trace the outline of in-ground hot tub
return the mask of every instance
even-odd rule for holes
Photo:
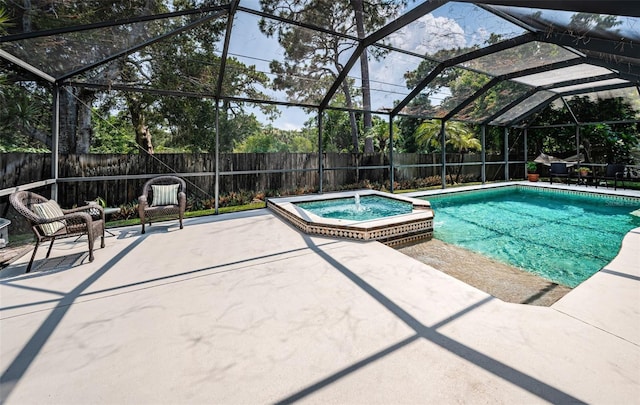
[[[273,198],[267,199],[267,207],[305,233],[332,237],[361,240],[375,240],[393,246],[425,239],[430,239],[433,235],[433,221],[434,213],[429,202],[424,200],[372,190],[358,190],[323,194]],[[369,197],[375,197],[377,204],[388,198],[391,206],[406,205],[407,209],[401,209],[402,213],[392,210],[385,216],[376,216],[372,219],[358,219],[359,215],[352,216],[350,212],[346,216],[339,214],[333,218],[324,216],[324,210],[304,209],[305,205],[319,201],[324,208],[334,205],[343,206],[352,202],[354,209],[348,211],[366,211]]]

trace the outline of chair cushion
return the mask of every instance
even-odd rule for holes
[[[152,185],[153,195],[153,200],[151,206],[172,205],[178,205],[178,199],[177,197],[179,184],[172,184],[170,185]]]
[[[45,202],[37,204],[33,204],[32,208],[35,214],[39,217],[45,219],[50,219],[54,218],[63,217],[64,214],[59,206],[56,201],[50,200]],[[54,234],[66,225],[65,221],[63,220],[39,225],[45,235],[49,236]]]
[[[568,174],[568,171],[566,163],[562,162],[555,162],[551,163],[551,172],[555,174]]]
[[[625,168],[625,172],[626,172],[624,177],[626,177],[630,179],[640,179],[640,169],[630,168]]]

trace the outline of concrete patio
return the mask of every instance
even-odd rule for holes
[[[106,247],[95,251],[95,262],[87,262],[86,243],[56,242],[50,260],[42,261],[46,250],[42,247],[33,273],[23,275],[28,255],[0,272],[0,366],[2,370],[0,402],[8,404],[124,404],[197,403],[236,404],[288,403],[390,404],[443,403],[637,403],[640,396],[640,228],[627,234],[620,254],[614,261],[549,308],[505,303],[377,242],[360,242],[305,236],[265,209],[257,211],[189,219],[180,231],[175,221],[152,225],[143,236],[138,227],[118,228],[106,241]]]

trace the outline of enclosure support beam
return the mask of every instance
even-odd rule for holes
[[[580,166],[582,162],[580,159],[580,125],[576,125],[575,135],[576,145],[576,154],[578,161],[578,166]]]
[[[486,184],[486,125],[482,125],[481,128],[481,160],[482,164],[481,171],[481,178],[482,184]]]
[[[524,172],[525,174],[525,178],[527,178],[527,162],[529,161],[528,154],[528,129],[524,127],[524,162],[525,168]]]
[[[393,121],[394,115],[389,115],[389,168],[390,188],[390,192],[393,193],[394,191],[394,176],[393,155],[393,151],[394,147],[393,140]]]
[[[442,189],[446,189],[446,145],[445,120],[441,120],[441,161],[442,159],[441,168],[441,177]]]
[[[233,23],[236,11],[239,4],[239,0],[234,0],[231,4],[229,12],[227,18],[227,23],[222,53],[220,60],[220,70],[218,75],[218,79],[216,87],[216,96],[219,97],[222,95],[222,89],[226,67],[227,60],[230,41],[232,31],[233,27]]]
[[[508,127],[504,127],[504,155],[505,153],[504,162],[504,171],[505,181],[508,181],[510,177],[509,174],[509,134]]]
[[[319,193],[323,193],[323,150],[322,145],[323,123],[322,117],[323,115],[323,110],[319,108],[318,113],[318,162],[319,184]]]
[[[405,14],[363,39],[359,39],[358,45],[352,54],[350,58],[344,65],[343,69],[339,73],[320,104],[321,109],[328,107],[332,98],[355,64],[361,57],[361,55],[367,47],[381,40],[392,33],[413,22],[423,16],[428,14],[450,0],[431,0],[423,2]]]
[[[57,183],[59,175],[59,152],[58,154],[59,146],[60,110],[60,97],[61,89],[57,82],[53,87],[53,100],[52,123],[51,157],[51,174],[54,181],[51,186],[51,199],[58,200],[58,185]]]
[[[215,118],[215,173],[214,196],[214,210],[215,214],[219,214],[219,188],[220,170],[219,147],[219,101],[220,100],[216,99]]]

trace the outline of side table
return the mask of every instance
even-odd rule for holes
[[[578,178],[577,185],[586,185],[584,186],[594,185],[597,189],[598,185],[598,178],[593,175],[587,175],[585,176],[578,174]]]
[[[0,218],[0,248],[2,248],[6,247],[9,241],[8,234],[8,227],[11,223],[11,221],[7,219],[3,218]]]
[[[104,208],[104,211],[105,217],[109,216],[116,213],[120,212],[120,208]],[[110,234],[112,236],[117,236],[111,232],[107,229],[106,228],[106,223],[105,225],[105,232]]]
[[[105,218],[110,215],[120,212],[120,208],[111,207],[111,208],[107,207],[103,208],[103,209],[105,216]],[[96,208],[96,210],[90,210],[90,215],[95,219],[99,219],[99,212]],[[115,234],[106,229],[106,222],[105,225],[105,232],[112,236],[116,236]],[[94,201],[86,201],[87,205],[93,205],[98,203]]]

